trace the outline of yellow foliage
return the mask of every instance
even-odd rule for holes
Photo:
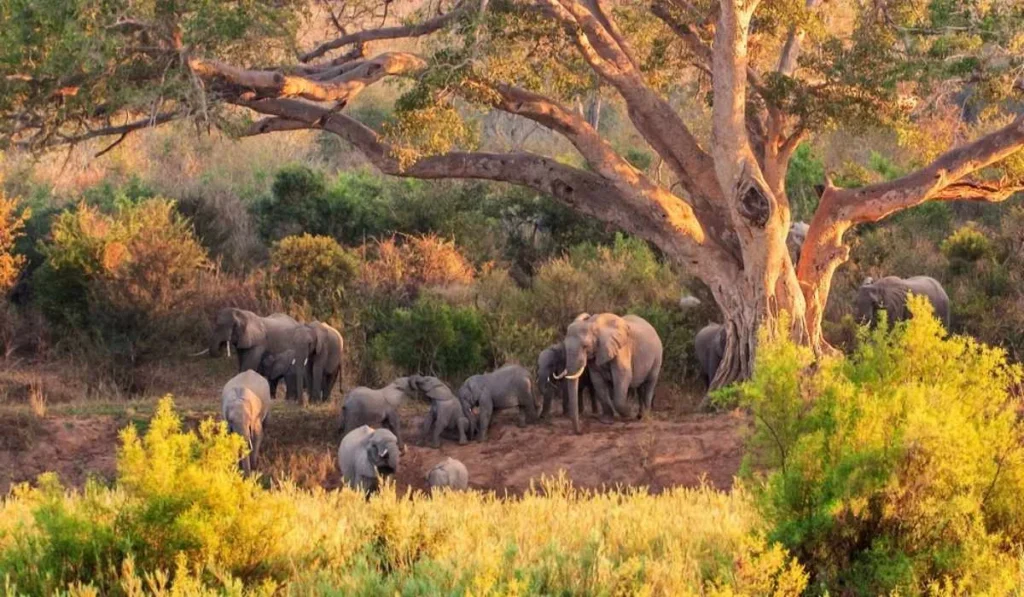
[[[0,296],[4,295],[13,285],[17,279],[25,262],[25,257],[21,255],[15,255],[13,251],[15,242],[22,236],[25,221],[30,217],[31,213],[27,208],[18,213],[18,203],[16,199],[7,197],[0,191]]]
[[[79,594],[263,595],[322,593],[329,587],[343,594],[452,594],[487,595],[582,594],[633,595],[799,595],[806,585],[806,574],[783,549],[764,543],[757,516],[742,488],[726,494],[707,488],[669,490],[657,496],[635,489],[595,493],[574,489],[564,477],[547,480],[518,500],[478,492],[398,493],[391,483],[369,501],[354,491],[304,491],[287,484],[268,490],[241,476],[236,465],[243,444],[219,423],[204,421],[196,431],[185,431],[166,397],[142,437],[132,426],[122,432],[118,481],[113,489],[92,485],[82,493],[64,491],[53,477],[42,479],[37,489],[21,486],[0,505],[0,568],[13,571],[8,582],[22,592],[41,593],[70,589]],[[98,566],[75,565],[71,552]]]

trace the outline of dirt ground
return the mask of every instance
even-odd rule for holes
[[[645,486],[655,492],[675,486],[696,486],[705,482],[721,489],[729,489],[742,459],[742,441],[750,421],[740,413],[685,414],[693,400],[668,396],[666,391],[657,397],[655,414],[649,420],[604,424],[585,414],[583,435],[574,435],[567,420],[560,417],[519,429],[512,413],[500,413],[491,429],[489,441],[461,446],[446,440],[438,451],[418,444],[418,430],[425,405],[411,403],[403,414],[405,449],[397,479],[399,488],[425,489],[425,472],[448,455],[463,461],[470,472],[471,487],[516,495],[528,489],[532,481],[564,471],[577,487],[599,490],[616,486]],[[81,486],[90,475],[110,481],[115,475],[118,430],[128,424],[145,424],[157,398],[116,401],[63,401],[41,416],[27,406],[28,384],[55,386],[45,375],[0,374],[0,495],[6,494],[11,484],[35,479],[42,472],[54,470],[66,485]],[[337,404],[304,409],[279,399],[274,404],[263,452],[263,472],[268,482],[288,478],[301,486],[335,488],[340,483],[335,454],[339,440]],[[175,401],[188,426],[215,414],[219,405],[215,384],[208,390]],[[203,384],[192,377],[190,391]]]

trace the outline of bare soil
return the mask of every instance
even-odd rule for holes
[[[417,445],[424,404],[410,404],[403,414],[405,447],[396,481],[400,488],[425,489],[425,472],[448,455],[460,460],[469,468],[472,488],[519,496],[543,476],[553,476],[562,471],[577,487],[598,490],[622,486],[644,486],[654,492],[677,486],[699,486],[702,482],[724,490],[729,489],[742,459],[742,440],[749,427],[749,419],[741,413],[691,414],[693,399],[659,392],[654,416],[646,420],[605,424],[585,414],[583,435],[573,434],[568,420],[559,416],[519,429],[513,413],[499,413],[491,427],[489,441],[461,446],[447,439],[439,450]],[[150,416],[158,394],[146,399],[99,402],[64,398],[74,390],[62,389],[61,403],[40,417],[23,402],[22,380],[39,377],[19,375],[15,380],[0,374],[0,421],[0,495],[6,494],[13,483],[32,481],[41,473],[54,470],[67,486],[81,486],[89,476],[110,481],[115,476],[118,430],[128,424],[144,425]],[[341,484],[335,459],[339,440],[337,404],[304,409],[277,399],[268,426],[261,469],[268,482],[288,478],[301,486],[333,489]],[[190,378],[190,397],[176,399],[178,410],[191,427],[207,416],[215,416],[219,405],[217,385]],[[210,390],[196,390],[210,384]]]

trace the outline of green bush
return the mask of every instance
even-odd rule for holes
[[[757,480],[756,500],[771,529],[770,537],[788,547],[809,570],[815,591],[836,594],[1009,594],[1019,583],[1017,546],[1024,538],[1024,438],[1017,414],[1021,402],[1012,389],[1021,382],[1021,367],[1007,364],[1005,353],[960,336],[947,338],[925,298],[914,298],[909,306],[915,317],[887,332],[884,325],[872,333],[862,331],[859,347],[849,358],[835,357],[815,363],[809,351],[765,332],[761,333],[754,378],[737,389],[742,405],[753,412],[756,424],[746,468]]]
[[[186,431],[165,398],[142,438],[132,426],[122,431],[116,484],[110,488],[91,483],[83,492],[65,490],[48,474],[35,489],[23,484],[0,503],[0,570],[5,594],[156,595],[682,595],[798,597],[806,586],[806,573],[779,545],[768,545],[759,529],[760,521],[745,491],[674,488],[655,495],[636,489],[592,493],[574,489],[564,478],[543,480],[536,490],[510,500],[485,492],[398,493],[390,482],[369,500],[356,491],[302,491],[286,481],[268,490],[241,475],[236,462],[243,444],[237,435],[227,435],[223,424],[207,420],[195,431]]]
[[[271,251],[268,280],[270,287],[285,303],[309,310],[313,317],[323,320],[337,320],[341,318],[348,289],[359,275],[360,261],[357,257],[342,247],[331,237],[304,235],[285,237],[276,243]]]
[[[326,191],[326,182],[323,173],[303,165],[291,165],[283,168],[276,173],[271,188],[271,195],[256,204],[256,209],[259,217],[263,238],[272,241],[304,232],[315,234],[329,234],[328,223],[325,219],[324,198]]]
[[[807,143],[801,143],[793,153],[786,174],[786,193],[790,202],[794,220],[800,220],[809,221],[817,207],[819,199],[817,186],[825,183],[825,171],[823,162],[814,155],[812,146]]]
[[[395,310],[386,325],[388,330],[374,340],[374,348],[392,363],[407,372],[417,372],[447,379],[456,379],[480,372],[490,363],[487,353],[487,339],[482,315],[475,308],[452,306],[435,297],[422,296],[410,307]]]
[[[987,235],[972,224],[968,224],[959,228],[941,244],[941,251],[950,261],[955,270],[961,270],[971,263],[993,256],[993,247]]]

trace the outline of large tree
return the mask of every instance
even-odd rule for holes
[[[844,236],[851,228],[933,200],[1003,201],[1019,188],[1011,168],[995,168],[1024,146],[1024,121],[1012,96],[1021,89],[1024,5],[1014,0],[440,0],[403,8],[394,2],[269,0],[0,0],[0,133],[6,142],[38,150],[100,136],[115,136],[115,143],[134,130],[185,118],[247,134],[314,128],[340,136],[384,173],[425,179],[468,178],[510,182],[544,191],[576,209],[646,239],[707,284],[727,324],[727,353],[714,382],[715,386],[750,374],[758,327],[788,310],[796,338],[828,351],[820,325],[833,274],[850,255]],[[853,189],[839,188],[826,179],[798,264],[792,264],[785,242],[792,216],[785,185],[788,164],[799,143],[817,130],[884,126],[909,131],[933,108],[954,105],[972,116],[977,139],[960,142],[900,179]],[[491,153],[474,146],[473,113],[498,110],[528,120],[568,140],[579,154],[578,166],[537,153]],[[577,106],[601,95],[624,107],[632,126],[667,169],[654,175],[632,165]],[[394,117],[377,133],[345,110],[365,88],[389,79],[404,81]],[[305,47],[295,39],[317,20],[330,24],[333,33]],[[259,114],[240,127],[239,114]],[[710,121],[710,136],[699,132]]]

